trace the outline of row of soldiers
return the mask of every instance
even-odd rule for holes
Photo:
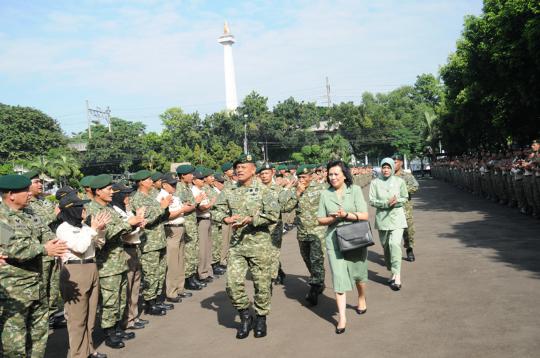
[[[63,294],[59,295],[59,276],[66,264],[59,259],[68,252],[67,246],[54,235],[61,221],[58,215],[63,208],[83,202],[89,219],[108,215],[96,245],[96,257],[70,260],[66,263],[96,263],[99,275],[100,323],[106,335],[105,343],[114,348],[125,347],[124,341],[135,338],[135,334],[126,329],[142,329],[149,321],[141,319],[138,310],[139,293],[143,297],[145,312],[150,315],[164,315],[184,298],[192,296],[187,290],[199,290],[229,269],[227,291],[245,324],[249,321],[247,308],[249,304],[244,288],[245,268],[251,270],[256,285],[255,309],[257,313],[256,336],[266,336],[265,317],[268,313],[271,290],[263,273],[270,272],[269,279],[281,284],[285,276],[279,260],[284,220],[296,224],[301,254],[310,273],[310,290],[306,298],[314,305],[323,288],[324,270],[320,228],[313,225],[318,195],[302,195],[311,191],[317,194],[327,187],[325,170],[322,166],[304,165],[298,168],[275,168],[267,162],[257,167],[252,156],[248,155],[221,167],[223,173],[215,173],[207,168],[181,164],[174,173],[159,174],[143,170],[132,175],[133,188],[113,181],[109,175],[85,177],[80,181],[85,193],[77,194],[71,187],[62,187],[56,194],[59,207],[44,198],[40,173],[34,172],[0,177],[0,191],[3,201],[0,205],[0,332],[2,336],[0,350],[5,357],[43,356],[47,339],[47,317],[52,317],[61,310]],[[90,337],[85,338],[87,347],[74,347],[72,337],[82,332],[70,331],[71,356],[106,356],[95,351]],[[365,187],[371,178],[371,168],[355,168],[355,183]],[[236,337],[244,338],[247,325],[243,324]],[[263,260],[255,263],[252,256],[261,256]],[[76,313],[71,306],[72,317]],[[90,202],[81,201],[78,196]]]
[[[509,207],[516,208],[522,213],[540,219],[540,140],[533,140],[529,148],[511,150],[497,153],[484,152],[474,155],[467,155],[439,160],[432,164],[432,174],[434,178],[442,179],[476,195]]]

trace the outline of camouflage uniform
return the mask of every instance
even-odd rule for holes
[[[221,222],[227,217],[238,215],[243,218],[249,215],[253,219],[252,223],[234,231],[232,237],[229,251],[227,285],[226,289],[234,307],[239,310],[244,310],[248,308],[250,302],[245,289],[245,280],[248,269],[251,273],[255,290],[254,305],[257,314],[264,317],[270,312],[271,292],[272,241],[269,226],[276,223],[279,218],[280,210],[276,194],[253,178],[252,183],[246,186],[236,184],[228,190],[224,190],[220,195],[213,210],[212,214],[216,221]]]
[[[142,252],[141,260],[143,275],[143,296],[145,301],[155,300],[162,292],[166,274],[166,235],[164,227],[164,223],[168,220],[169,214],[168,209],[162,209],[155,196],[151,193],[145,194],[138,190],[131,198],[130,205],[134,211],[142,207],[146,207],[145,216],[147,223],[144,230],[141,234],[141,243],[140,247]]]
[[[49,315],[50,316],[57,312],[63,305],[60,294],[59,283],[60,264],[53,257],[43,256],[43,273],[42,278],[48,299]],[[41,224],[48,226],[52,223],[57,220],[56,216],[54,212],[55,207],[51,202],[45,199],[32,197],[27,208],[40,218]],[[55,237],[51,235],[49,239],[53,239]]]
[[[114,327],[121,319],[127,303],[126,293],[127,283],[127,256],[123,247],[122,235],[131,231],[131,226],[115,211],[111,205],[104,206],[92,200],[86,207],[88,215],[94,216],[103,211],[109,212],[111,220],[106,226],[104,230],[104,242],[103,246],[96,250],[96,263],[98,268],[99,276],[101,299],[101,327],[105,329]]]
[[[198,227],[197,223],[196,210],[192,212],[184,215],[185,221],[184,225],[186,242],[185,247],[185,277],[191,277],[197,273],[198,265],[198,255],[199,251],[198,234]],[[176,194],[184,205],[188,204],[195,205],[195,200],[190,186],[180,181],[177,185]]]
[[[51,237],[52,233],[43,224],[37,216],[33,215],[30,210],[14,211],[3,203],[0,203],[0,251],[9,257],[6,265],[0,268],[0,323],[1,345],[3,352],[2,357],[8,358],[17,357],[28,357],[39,358],[44,356],[48,337],[48,308],[46,292],[42,278],[42,257],[46,255],[46,251],[42,243],[48,240],[43,237]]]
[[[318,225],[317,214],[319,204],[320,195],[323,187],[313,179],[301,195],[296,200],[296,213],[295,224],[297,227],[297,238],[299,243],[300,251],[302,257],[310,274],[308,281],[309,285],[323,286],[325,274],[324,263],[324,253],[322,247],[322,241],[324,240],[327,227]]]
[[[409,196],[409,200],[403,204],[405,214],[407,223],[407,227],[404,231],[403,237],[404,241],[404,248],[414,248],[414,240],[415,232],[413,216],[413,204],[411,198],[411,194],[413,194],[419,189],[419,185],[413,175],[402,170],[394,175],[401,177],[405,182]]]
[[[213,220],[211,227],[212,252],[212,265],[219,264],[221,260],[222,234],[221,224],[217,223],[217,225]],[[219,196],[219,194],[214,187],[209,186],[205,185],[204,190],[207,195],[209,200],[211,201]]]

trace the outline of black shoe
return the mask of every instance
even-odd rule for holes
[[[337,326],[335,332],[337,334],[342,334],[344,333],[346,329],[345,327],[341,328],[337,328]]]
[[[194,276],[192,276],[192,280],[202,288],[207,287],[207,284],[206,283],[201,281],[197,278]]]
[[[133,330],[144,329],[146,325],[139,321],[135,321],[132,325],[129,326],[125,329],[131,330]]]
[[[102,353],[97,352],[93,352],[95,353],[89,355],[88,358],[107,358],[107,355]]]
[[[51,316],[49,320],[49,328],[54,329],[59,329],[66,328],[67,326],[67,322],[63,314],[62,315],[56,316]]]
[[[188,290],[201,290],[202,288],[202,286],[194,282],[193,277],[191,277],[187,279],[186,280],[184,288]]]
[[[310,290],[306,296],[306,300],[313,306],[316,306],[318,303],[318,298],[319,294],[321,294],[324,289],[324,286],[320,285],[316,285],[315,284],[311,285]]]
[[[181,303],[182,301],[181,297],[179,296],[172,298],[167,297],[166,300],[168,302],[177,303]]]
[[[189,292],[183,292],[184,293],[180,293],[178,296],[178,297],[183,298],[187,298],[192,297],[193,294]]]
[[[400,290],[402,286],[401,284],[397,284],[394,282],[393,281],[390,285],[390,288],[394,291],[398,291]]]
[[[160,306],[156,305],[155,300],[150,300],[152,301],[146,301],[145,306],[145,314],[160,316],[164,315],[166,314],[166,310]]]
[[[221,275],[225,274],[226,270],[221,267],[222,266],[216,265],[213,267],[213,271],[214,275]]]
[[[362,310],[363,309],[361,309],[358,307],[356,307],[355,310],[358,315],[361,315],[366,313],[367,312],[367,308]]]
[[[266,316],[263,316],[257,315],[255,320],[254,329],[254,337],[257,338],[265,337],[267,334]]]
[[[163,309],[168,310],[172,310],[174,309],[174,305],[172,304],[166,303],[163,301],[157,301],[156,304],[157,306],[162,308]]]
[[[211,283],[214,281],[213,277],[209,276],[203,279],[199,279],[198,278],[199,282],[204,283],[206,284]]]
[[[115,328],[108,328],[104,330],[106,336],[105,343],[108,347],[115,349],[125,348],[125,345],[121,338],[119,338],[116,334]]]
[[[240,326],[237,330],[236,338],[239,339],[243,339],[247,337],[248,337],[250,330],[252,329],[253,319],[249,311],[249,309],[245,309],[243,310],[239,310],[240,317],[241,321]]]
[[[144,325],[146,325],[150,323],[150,321],[139,318],[138,317],[136,322],[138,322]]]
[[[136,336],[134,332],[127,332],[119,327],[119,325],[117,325],[116,330],[116,336],[121,339],[124,340],[130,340],[135,338]]]
[[[406,249],[407,257],[407,261],[412,262],[416,261],[415,260],[415,256],[413,250],[413,248],[408,248]]]

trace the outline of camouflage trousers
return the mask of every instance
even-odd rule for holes
[[[4,358],[19,358],[23,357],[40,358],[44,357],[48,336],[48,308],[46,296],[41,300],[24,301],[1,297],[0,300],[0,331],[1,337],[0,356]]]
[[[308,235],[298,240],[301,256],[310,274],[308,281],[309,285],[324,285],[325,272],[324,263],[324,253],[322,247],[322,239],[316,235]]]
[[[49,317],[61,310],[63,306],[63,302],[61,297],[59,285],[60,283],[60,265],[54,260],[47,259],[43,261],[43,270],[42,279],[43,285],[46,289],[48,300],[48,305]]]
[[[101,327],[104,329],[114,327],[118,322],[122,320],[127,303],[127,295],[126,291],[127,287],[127,272],[123,273],[99,278],[101,298]]]
[[[250,303],[245,286],[246,275],[249,269],[252,276],[255,294],[254,295],[254,306],[255,310],[258,315],[268,315],[270,310],[272,293],[271,272],[272,260],[271,249],[258,251],[256,255],[247,255],[244,247],[231,247],[229,251],[226,291],[234,307],[238,310],[247,309]]]
[[[524,190],[525,196],[525,200],[527,207],[527,212],[529,213],[533,212],[532,213],[536,215],[536,207],[534,198],[535,184],[534,179],[535,179],[533,175],[525,175],[523,181]]]
[[[282,243],[283,231],[283,222],[279,221],[276,225],[276,227],[272,236],[272,249],[271,253],[272,257],[272,266],[271,270],[272,274],[272,278],[277,278],[278,272],[281,266],[280,259],[280,255]]]
[[[520,210],[525,210],[527,205],[524,189],[523,180],[514,180],[513,184],[514,186],[515,193],[517,202],[517,205]]]
[[[143,297],[145,301],[155,300],[162,292],[166,276],[166,249],[164,249],[142,253],[141,258],[143,277]]]
[[[227,264],[228,255],[230,240],[231,240],[232,232],[231,225],[226,224],[222,224],[221,227],[222,237],[222,241],[220,259],[220,264],[224,266],[228,265]]]
[[[414,248],[415,240],[415,229],[413,215],[413,204],[409,201],[403,205],[406,218],[407,226],[408,226],[404,231],[403,235],[404,245],[405,248]]]
[[[185,273],[186,277],[194,276],[197,272],[199,259],[199,249],[198,230],[196,225],[193,229],[190,225],[185,225],[186,231],[185,257]]]
[[[223,240],[222,233],[222,229],[221,224],[213,222],[212,225],[212,232],[211,236],[212,242],[212,265],[221,263],[221,253]]]

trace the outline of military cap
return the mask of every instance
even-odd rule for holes
[[[101,189],[111,185],[112,181],[112,177],[108,174],[103,174],[95,176],[90,182],[89,185],[90,188],[95,189]]]
[[[90,183],[95,176],[91,175],[90,176],[86,176],[81,179],[80,181],[80,185],[83,187],[89,187],[90,185]]]
[[[221,165],[221,169],[224,173],[225,172],[233,168],[233,163],[229,162],[225,163]]]
[[[207,176],[204,170],[202,168],[194,171],[193,174],[194,178],[199,179],[203,179]]]
[[[536,139],[533,139],[531,144],[540,144],[540,140]]]
[[[39,178],[40,172],[36,170],[30,170],[30,171],[23,173],[23,177],[24,176],[29,179]]]
[[[215,180],[221,183],[224,183],[225,181],[225,180],[222,173],[217,172],[217,173],[214,174],[214,176]]]
[[[67,195],[71,194],[75,194],[77,192],[70,186],[65,186],[58,189],[55,194],[56,199],[59,200]]]
[[[391,158],[391,159],[395,160],[399,160],[403,161],[403,155],[400,153],[394,153]]]
[[[117,183],[112,184],[112,187],[113,193],[117,193],[120,192],[125,193],[129,193],[133,192],[134,189],[125,185],[124,183],[119,182]]]
[[[162,176],[161,180],[165,183],[167,183],[171,185],[175,185],[178,181],[174,174],[172,173],[166,173]]]
[[[251,154],[243,154],[238,158],[237,158],[233,164],[233,168],[237,168],[235,167],[239,164],[247,163],[251,163],[255,164],[256,162],[255,157]]]
[[[311,165],[307,164],[303,164],[298,167],[297,172],[298,175],[305,174],[310,174],[313,172],[313,168]]]
[[[287,170],[289,171],[293,169],[296,169],[297,167],[296,165],[291,163],[292,164],[288,164],[287,166]]]
[[[21,190],[27,188],[31,185],[31,180],[27,177],[22,175],[12,174],[7,174],[9,175],[0,176],[0,190],[3,191]]]
[[[286,170],[287,168],[288,167],[284,164],[281,164],[277,166],[276,169],[277,171]]]
[[[209,168],[205,168],[206,177],[207,176],[212,176],[216,173],[215,172],[214,170]]]
[[[60,199],[59,204],[59,208],[62,209],[73,207],[79,207],[83,206],[87,203],[91,201],[89,200],[83,200],[79,198],[76,194],[73,193],[71,194],[66,195]]]
[[[194,172],[195,168],[194,166],[187,164],[182,165],[178,166],[176,170],[177,174],[181,174],[182,175],[192,173]]]
[[[163,174],[159,172],[155,172],[155,173],[151,175],[151,179],[154,181],[157,181],[162,180],[163,176]]]
[[[259,173],[263,171],[264,170],[272,169],[274,168],[272,164],[267,162],[263,162],[257,169],[257,173]]]
[[[144,180],[151,177],[152,175],[152,173],[148,170],[141,170],[135,173],[131,176],[131,180],[135,181],[139,181]]]

